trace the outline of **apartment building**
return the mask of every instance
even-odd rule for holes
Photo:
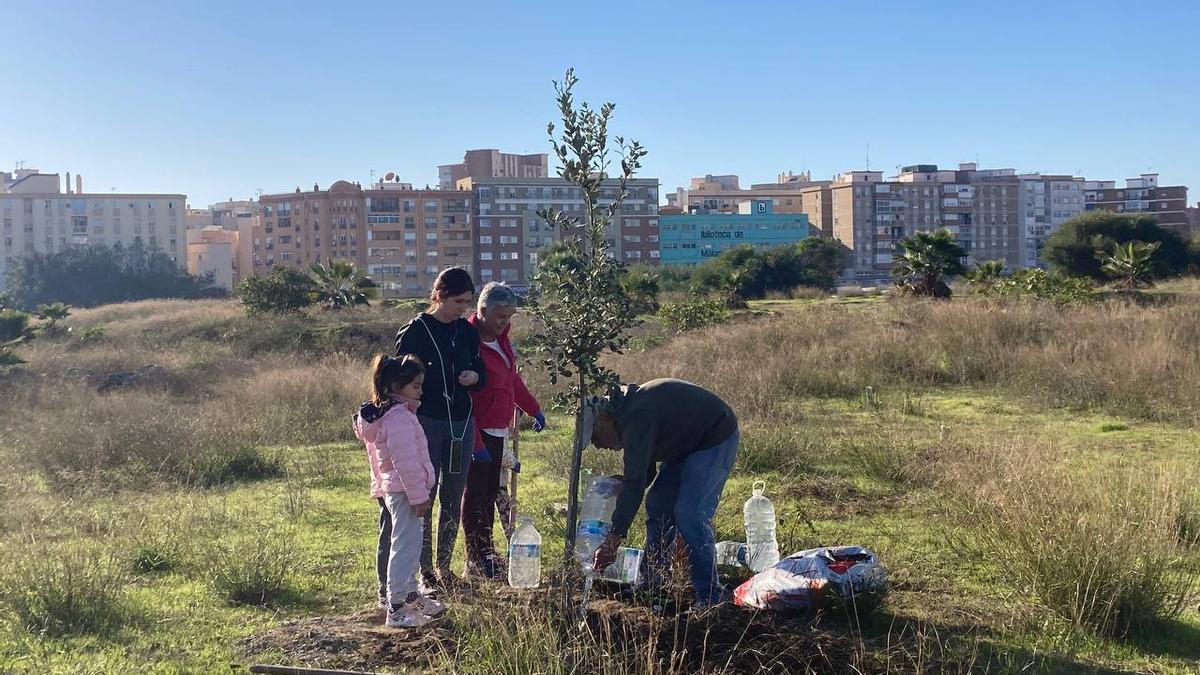
[[[668,205],[677,208],[686,213],[696,208],[712,213],[735,214],[739,212],[739,205],[757,200],[770,199],[775,213],[803,213],[803,191],[812,184],[807,178],[807,174],[794,175],[789,173],[779,175],[779,182],[753,185],[749,188],[740,188],[738,176],[734,175],[706,176],[693,178],[688,188],[678,188],[667,196]]]
[[[84,193],[82,177],[78,176],[72,189],[70,173],[62,183],[58,174],[44,174],[34,169],[20,169],[13,173],[0,171],[0,288],[9,270],[21,257],[35,253],[52,253],[76,246],[131,246],[137,244],[163,252],[182,267],[186,264],[185,212],[186,196],[181,194],[119,193]]]
[[[819,215],[810,210],[810,216],[829,217],[832,234],[852,251],[845,277],[864,281],[880,281],[888,278],[900,240],[920,231],[950,230],[967,253],[967,262],[1001,260],[1011,267],[1020,266],[1023,247],[1021,212],[1018,206],[1020,181],[1012,169],[980,170],[974,163],[964,163],[955,170],[943,170],[934,165],[905,166],[897,176],[885,180],[881,171],[850,171],[835,177],[828,189],[828,216],[823,202]]]
[[[361,266],[380,286],[383,297],[421,297],[427,294],[440,270],[451,265],[474,269],[474,255],[471,192],[448,190],[414,190],[410,184],[380,182],[365,189],[358,183],[338,181],[323,191],[315,184],[312,191],[262,196],[260,200],[261,218],[252,228],[252,265],[255,273],[263,273],[273,265],[288,265],[300,268],[325,260],[346,260]]]
[[[520,287],[525,286],[537,265],[542,249],[562,239],[562,232],[551,227],[538,215],[539,211],[553,208],[574,216],[584,216],[584,202],[579,188],[559,178],[484,178],[460,180],[459,186],[472,192],[474,199],[479,282],[498,280]],[[634,179],[629,182],[627,198],[609,226],[608,239],[614,255],[628,263],[657,264],[659,258],[658,179]],[[611,203],[618,195],[618,180],[608,180],[602,187],[601,203]]]
[[[1050,175],[1027,174],[1019,176],[1018,219],[1022,228],[1022,246],[1020,267],[1048,267],[1042,256],[1045,240],[1066,221],[1084,212],[1084,179],[1067,175]]]
[[[812,234],[806,214],[776,213],[771,199],[759,199],[740,204],[738,213],[705,212],[698,208],[687,214],[660,215],[661,245],[661,264],[666,265],[695,266],[735,246],[746,244],[762,249],[798,242]]]
[[[478,179],[498,177],[503,178],[543,178],[549,176],[548,167],[548,157],[547,153],[529,154],[518,154],[504,153],[494,149],[469,150],[465,153],[463,163],[439,165],[439,190],[454,190],[459,181],[467,178]]]
[[[230,291],[240,279],[238,252],[238,231],[228,230],[211,224],[200,228],[189,228],[186,233],[186,264],[189,274],[196,276],[211,276],[215,285]]]
[[[826,237],[833,237],[833,217],[831,185],[833,181],[818,181],[800,189],[801,212],[807,216],[811,227],[815,230],[814,234]]]
[[[1084,186],[1085,210],[1105,210],[1118,213],[1146,214],[1152,217],[1160,224],[1185,236],[1190,228],[1187,210],[1187,186],[1159,186],[1157,173],[1145,173],[1136,178],[1126,178],[1124,188],[1118,188],[1115,181],[1087,181]]]
[[[242,280],[244,270],[248,274],[253,268],[253,229],[261,214],[260,205],[253,200],[235,200],[231,198],[225,201],[210,205],[209,210],[212,215],[212,225],[238,233],[234,279],[235,284]]]

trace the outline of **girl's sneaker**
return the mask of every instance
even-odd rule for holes
[[[412,601],[390,605],[385,622],[385,626],[395,628],[414,628],[423,626],[430,622],[431,618],[424,614]]]
[[[378,601],[378,607],[385,610],[390,608],[390,604],[388,596],[385,594],[379,596]]]
[[[447,608],[444,604],[426,596],[419,594],[416,599],[406,603],[414,607],[429,618],[433,618],[439,616],[445,612]]]

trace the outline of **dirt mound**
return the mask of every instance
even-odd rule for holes
[[[861,644],[857,650],[853,641],[842,632],[826,630],[814,618],[748,610],[730,605],[725,605],[703,612],[671,615],[649,608],[606,599],[590,603],[586,630],[596,642],[604,644],[645,644],[652,641],[660,664],[667,672],[778,673],[814,672],[819,673],[845,673],[850,664],[858,664],[864,672]]]
[[[575,663],[576,673],[598,672],[613,667],[629,673],[651,665],[664,672],[711,673],[846,672],[851,663],[862,672],[877,670],[866,660],[862,643],[851,639],[845,630],[823,628],[813,617],[798,617],[725,606],[703,612],[675,613],[675,606],[655,607],[603,596],[589,603],[586,622],[568,627],[554,619],[545,628],[559,633],[563,661]],[[338,617],[321,617],[290,621],[265,634],[243,639],[237,646],[249,662],[281,662],[312,667],[366,671],[432,671],[440,664],[452,663],[465,633],[455,622],[455,613],[488,611],[484,608],[502,600],[503,591],[466,598],[445,617],[420,630],[400,630],[383,627],[383,611],[373,608]]]
[[[435,655],[455,650],[454,627],[451,619],[446,618],[419,630],[394,629],[383,626],[384,609],[368,608],[349,615],[329,617],[318,617],[289,621],[264,634],[251,636],[238,642],[237,648],[249,662],[272,661],[281,654],[288,664],[319,668],[355,670],[371,672],[378,670],[427,670]]]

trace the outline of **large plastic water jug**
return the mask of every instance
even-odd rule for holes
[[[619,478],[597,477],[592,479],[580,509],[580,515],[576,533],[575,554],[577,559],[586,574],[591,572],[594,553],[608,536],[616,501],[621,489],[622,482]]]
[[[744,503],[744,520],[746,531],[746,541],[748,556],[748,567],[756,573],[773,566],[780,558],[776,535],[776,521],[774,507],[770,500],[764,496],[765,482],[757,480],[753,485],[753,495]]]
[[[539,585],[541,568],[540,556],[541,548],[541,538],[534,526],[531,517],[518,517],[519,525],[510,540],[508,578],[510,586],[514,588],[535,588]]]

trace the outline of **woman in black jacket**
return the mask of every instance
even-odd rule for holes
[[[463,316],[470,307],[475,288],[469,273],[459,266],[443,270],[437,277],[431,295],[431,306],[399,330],[396,339],[396,355],[413,354],[423,361],[426,369],[418,417],[428,441],[430,458],[437,474],[431,500],[436,497],[440,504],[436,556],[436,568],[431,531],[431,512],[426,512],[421,560],[422,578],[426,585],[436,588],[453,585],[456,579],[449,569],[461,518],[462,495],[466,483],[475,432],[472,419],[472,403],[469,392],[484,387],[484,373],[478,332]]]

